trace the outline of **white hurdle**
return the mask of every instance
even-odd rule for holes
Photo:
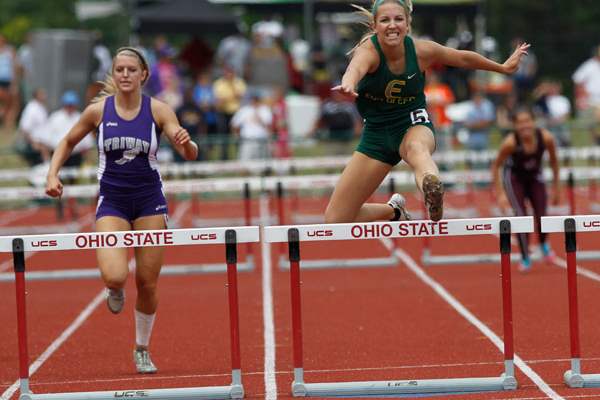
[[[585,374],[581,373],[581,356],[579,326],[577,280],[577,258],[579,258],[579,252],[577,251],[576,232],[596,232],[600,231],[600,215],[585,215],[579,216],[542,217],[542,232],[550,233],[557,232],[564,232],[565,238],[565,246],[567,258],[567,269],[570,337],[571,365],[571,369],[566,371],[564,375],[564,381],[569,387],[574,388],[600,387],[600,374]]]
[[[500,255],[493,253],[480,253],[449,255],[433,255],[428,238],[424,238],[424,249],[422,253],[421,262],[425,265],[429,266],[442,265],[458,265],[473,264],[496,263],[500,261]],[[566,171],[562,169],[561,180],[566,181],[567,185],[568,209],[570,214],[575,214],[575,178],[572,170]],[[600,259],[600,251],[591,251],[581,255],[583,259]],[[589,174],[597,174],[600,170],[575,170],[576,173],[582,172],[580,179],[587,179]],[[530,257],[534,262],[543,259],[540,250],[532,252]],[[521,255],[519,254],[511,254],[511,261],[520,261]],[[495,213],[501,213],[501,211],[496,207]],[[564,212],[564,209],[557,211]]]
[[[0,252],[13,252],[17,310],[19,357],[20,395],[19,400],[47,400],[51,399],[72,400],[110,400],[123,397],[135,400],[161,400],[184,399],[188,400],[211,399],[238,399],[244,396],[241,373],[239,330],[239,314],[237,280],[237,244],[259,242],[259,229],[256,225],[249,227],[188,229],[108,232],[97,232],[51,235],[0,237]],[[90,392],[82,392],[39,394],[32,393],[29,384],[29,364],[27,331],[25,273],[25,251],[42,251],[159,246],[202,245],[204,244],[225,244],[225,261],[227,268],[231,349],[232,383],[226,386],[156,389],[144,389]]]
[[[511,217],[509,218],[495,218],[430,221],[415,221],[283,226],[265,227],[263,240],[272,243],[288,243],[291,282],[293,351],[294,380],[292,384],[292,393],[294,397],[365,396],[475,392],[511,390],[518,388],[514,372],[514,361],[512,315],[512,296],[510,266],[510,233],[533,233],[533,217]],[[300,243],[306,241],[371,239],[470,235],[481,235],[484,234],[500,234],[504,335],[504,372],[498,377],[484,377],[414,380],[314,383],[304,382],[300,276]]]
[[[350,158],[349,156],[323,156],[321,157],[307,157],[284,159],[252,160],[248,161],[210,161],[160,164],[160,169],[163,177],[167,179],[172,176],[214,176],[218,174],[228,173],[261,175],[271,171],[279,175],[299,171],[306,171],[318,169],[332,169],[341,170],[346,166]],[[434,160],[441,164],[452,165],[468,162],[473,163],[489,163],[497,157],[497,150],[476,151],[462,150],[460,151],[436,151],[433,155]],[[29,170],[23,169],[0,169],[0,181],[28,180],[32,183],[43,187],[48,168],[48,164],[41,164]],[[600,147],[562,148],[558,149],[558,158],[563,161],[580,160],[595,160],[600,159]],[[61,178],[95,179],[97,174],[97,167],[91,166],[84,168],[68,167],[62,168],[60,174]]]

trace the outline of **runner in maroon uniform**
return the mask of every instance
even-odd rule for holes
[[[517,109],[512,118],[514,126],[513,132],[507,135],[500,147],[498,155],[492,166],[492,172],[493,182],[496,188],[499,205],[505,211],[511,206],[517,216],[527,216],[526,199],[528,199],[534,214],[536,229],[538,233],[541,250],[546,262],[553,262],[554,255],[546,241],[546,234],[540,232],[540,217],[547,214],[547,193],[543,175],[542,163],[543,155],[547,150],[553,173],[552,203],[556,205],[559,201],[560,195],[559,165],[557,159],[555,142],[551,133],[536,126],[534,116],[530,109],[522,107]],[[520,271],[526,271],[531,268],[527,234],[519,234],[519,244],[522,256]],[[500,179],[500,168],[504,163],[504,170]]]

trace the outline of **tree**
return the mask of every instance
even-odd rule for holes
[[[539,75],[555,77],[570,85],[570,78],[573,72],[581,62],[590,57],[592,48],[600,43],[600,31],[598,23],[600,19],[600,10],[597,0],[554,0],[534,1],[512,0],[486,0],[484,4],[488,27],[488,33],[497,39],[505,54],[509,54],[511,38],[520,37],[531,43],[539,62]]]
[[[0,3],[0,31],[11,43],[18,44],[23,41],[25,35],[29,30],[37,28],[59,28],[63,29],[76,28],[81,27],[75,16],[75,4],[76,0],[54,0],[50,1],[30,0],[2,0]]]

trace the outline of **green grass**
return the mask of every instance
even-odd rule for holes
[[[5,129],[0,129],[0,168],[4,169],[27,168],[27,164],[25,162],[16,152],[14,148],[14,144],[16,137],[17,133],[13,130],[9,131]]]

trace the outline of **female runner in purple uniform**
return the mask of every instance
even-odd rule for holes
[[[75,146],[90,132],[96,132],[99,156],[98,179],[100,187],[96,216],[96,230],[100,232],[135,230],[157,230],[166,228],[168,210],[163,190],[156,156],[162,132],[185,160],[196,160],[199,147],[191,140],[187,131],[181,127],[172,109],[166,104],[142,94],[142,87],[149,77],[149,67],[141,51],[134,48],[125,47],[118,50],[114,58],[111,74],[105,82],[105,89],[83,112],[79,120],[60,143],[53,155],[47,177],[46,192],[50,197],[62,196],[63,186],[58,176],[59,171]],[[155,373],[157,369],[150,359],[148,347],[157,308],[157,283],[163,261],[163,247],[141,247],[135,249],[137,298],[135,307],[136,345],[133,354],[138,373]],[[127,248],[113,249],[97,249],[97,258],[102,278],[107,289],[107,304],[110,311],[116,314],[122,310],[124,303],[124,288],[128,274],[128,261]]]
[[[527,216],[526,199],[528,199],[533,210],[536,230],[539,236],[539,241],[544,260],[549,263],[554,263],[554,256],[551,249],[546,241],[547,235],[541,232],[540,226],[541,222],[540,217],[547,215],[547,194],[542,165],[544,154],[547,150],[553,174],[552,204],[557,205],[560,199],[560,187],[559,166],[554,138],[549,131],[536,127],[534,113],[528,108],[519,106],[513,115],[514,132],[509,133],[501,144],[498,155],[492,166],[492,179],[497,192],[500,209],[506,210],[512,207],[516,216]],[[519,269],[524,273],[531,268],[527,234],[519,234],[518,236],[522,259]],[[500,175],[500,168],[504,164],[502,179]]]

